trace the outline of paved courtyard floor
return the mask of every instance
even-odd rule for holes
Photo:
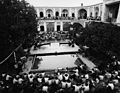
[[[72,54],[68,55],[60,55],[44,56],[40,56],[36,57],[42,59],[43,60],[39,63],[41,64],[38,64],[38,70],[45,70],[61,68],[70,67],[74,67],[76,66],[75,61],[78,59],[76,58],[80,58],[83,62],[84,63],[91,69],[96,66],[91,62],[91,61],[79,54],[75,55],[77,54]],[[63,52],[65,52],[78,51],[79,48],[76,44],[75,47],[72,47],[67,44],[64,44],[60,45],[59,42],[54,42],[56,43],[51,43],[51,45],[44,45],[39,48],[40,49],[34,50],[32,46],[30,53],[32,54],[45,53]],[[34,63],[33,62],[34,58],[33,57],[29,57],[28,60],[25,65],[25,69],[23,69],[23,72],[27,73],[30,72],[32,67]]]

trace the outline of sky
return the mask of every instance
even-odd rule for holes
[[[84,6],[87,6],[99,3],[100,3],[104,0],[26,0],[27,2],[36,7],[43,7],[41,6],[48,7],[74,7],[81,6],[81,4],[82,2]]]

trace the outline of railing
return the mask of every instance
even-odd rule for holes
[[[90,16],[92,17],[87,17],[87,20],[92,20],[101,21],[101,17],[100,16],[94,17]]]
[[[76,18],[74,17],[40,17],[37,19],[44,20],[74,20]]]
[[[74,54],[78,54],[80,52],[78,51],[73,51],[69,52],[60,52],[48,53],[44,53],[34,54],[30,54],[27,56],[46,56],[59,55],[65,55]]]
[[[22,45],[21,43],[20,45],[11,52],[4,60],[0,62],[0,65],[7,61],[12,55],[14,56],[14,54]],[[14,57],[15,58],[16,61],[16,58]]]
[[[79,18],[73,17],[40,17],[37,19],[42,20],[80,20],[84,19],[91,20],[99,20],[100,22],[101,18],[102,17],[98,16],[96,17],[91,17],[83,18],[77,17]]]

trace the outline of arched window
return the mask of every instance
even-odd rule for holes
[[[95,13],[95,18],[99,17],[98,16],[98,12]]]
[[[68,17],[68,10],[66,9],[65,8],[62,12],[63,17]]]
[[[95,7],[95,18],[97,18],[98,17],[99,9],[98,7]]]
[[[46,12],[46,13],[48,17],[52,17],[53,15],[53,11],[50,9],[49,8]]]
[[[47,25],[47,31],[49,32],[50,31],[54,31],[54,22],[48,22]]]
[[[65,17],[65,14],[63,14],[63,17]]]
[[[90,12],[90,17],[92,17],[92,12]]]
[[[57,11],[56,13],[56,17],[58,17],[59,16],[59,12]]]
[[[40,31],[44,31],[44,26],[40,26]]]
[[[63,24],[63,31],[69,31],[69,28],[71,23],[70,22],[66,22],[64,23]]]
[[[51,17],[50,13],[49,15],[48,13],[48,17]]]
[[[44,17],[44,16],[43,12],[40,12],[40,17]]]
[[[87,11],[84,9],[80,9],[78,12],[79,18],[82,19],[86,19],[87,17]]]
[[[75,14],[73,12],[72,15],[73,19],[75,16]]]
[[[57,25],[57,31],[60,31],[60,25]]]

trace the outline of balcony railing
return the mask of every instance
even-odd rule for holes
[[[74,20],[76,18],[74,17],[39,17],[40,20]]]
[[[71,17],[40,17],[37,19],[42,20],[77,20],[75,19],[80,20],[84,18],[77,17],[79,18]],[[88,17],[83,19],[92,20],[96,20],[100,21],[101,19],[101,17],[99,16],[95,17]]]
[[[90,16],[92,17],[87,17],[87,20],[92,20],[101,21],[101,17],[100,16],[94,17]]]

